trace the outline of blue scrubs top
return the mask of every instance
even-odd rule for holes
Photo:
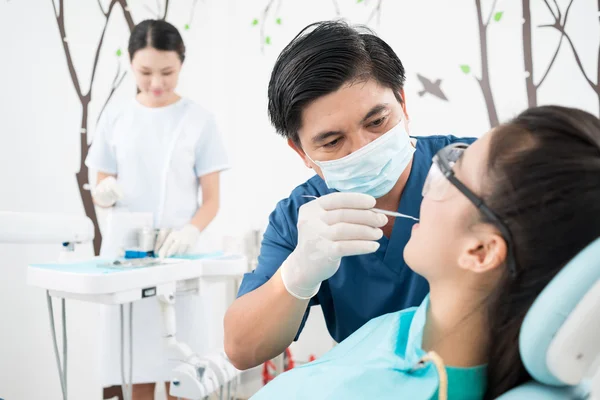
[[[251,398],[252,400],[273,399],[317,400],[342,399],[346,400],[361,399],[397,399],[426,400],[438,398],[439,378],[435,366],[429,363],[422,368],[415,368],[422,357],[426,354],[422,347],[423,330],[426,322],[426,312],[429,304],[427,296],[418,309],[413,308],[379,317],[370,321],[349,337],[320,358],[313,362],[293,369],[278,376]],[[446,367],[449,400],[481,400],[485,394],[487,377],[485,365],[467,368]]]
[[[403,250],[411,234],[412,220],[396,218],[390,238],[382,237],[379,241],[380,247],[375,253],[342,258],[340,267],[335,275],[323,282],[317,295],[311,299],[298,332],[297,339],[304,326],[312,305],[321,305],[328,330],[333,338],[339,343],[371,319],[389,313],[417,306],[423,301],[429,290],[426,280],[409,269],[403,258]],[[300,206],[311,200],[302,196],[307,195],[319,197],[336,191],[329,189],[324,181],[317,175],[295,189],[288,198],[280,201],[270,216],[269,224],[264,235],[257,267],[253,272],[245,274],[238,293],[238,297],[258,288],[271,278],[297,245],[297,221]],[[434,156],[440,149],[454,142],[472,143],[475,139],[449,136],[418,137],[411,171],[400,201],[398,212],[419,218],[423,186]]]

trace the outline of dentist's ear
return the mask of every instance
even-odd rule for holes
[[[406,121],[410,121],[410,119],[409,115],[407,111],[406,101],[406,97],[404,89],[401,89],[399,93],[400,96],[402,100],[401,105],[403,110],[404,116]]]
[[[288,146],[294,150],[302,159],[307,168],[314,169],[315,169],[313,164],[310,159],[299,145],[296,144],[292,139],[288,139]]]
[[[410,137],[410,121],[406,115],[403,119],[402,123],[404,124],[405,131]]]
[[[410,119],[407,112],[406,102],[404,89],[401,89],[399,93],[401,99],[402,99],[401,103],[402,113],[402,122],[404,125],[405,131],[410,137]]]

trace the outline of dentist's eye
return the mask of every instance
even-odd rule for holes
[[[341,139],[339,138],[338,138],[322,146],[325,148],[332,148],[336,146],[336,145],[340,143]]]
[[[386,121],[387,117],[382,117],[370,123],[369,125],[373,127],[378,127],[380,126]]]

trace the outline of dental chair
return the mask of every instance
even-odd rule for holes
[[[498,400],[536,400],[577,399],[600,400],[600,238],[592,242],[571,260],[557,275],[536,299],[526,316],[520,332],[519,344],[521,357],[526,368],[534,380],[518,387],[502,395]]]

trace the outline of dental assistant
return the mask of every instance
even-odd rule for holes
[[[405,70],[400,60],[388,44],[368,30],[358,30],[342,21],[313,24],[303,30],[281,53],[272,72],[268,93],[269,116],[277,132],[286,138],[290,146],[316,175],[295,189],[288,198],[280,201],[271,216],[263,239],[257,269],[245,275],[236,300],[225,316],[225,350],[235,366],[241,369],[251,368],[282,353],[301,333],[311,306],[321,305],[329,333],[336,342],[341,342],[372,318],[418,305],[423,301],[429,290],[427,282],[407,267],[402,254],[415,221],[389,218],[369,210],[374,207],[419,217],[423,186],[434,155],[445,146],[457,142],[471,143],[475,139],[460,139],[453,136],[435,136],[411,138],[408,133],[408,117],[406,97],[404,92]]]
[[[185,48],[181,35],[173,25],[161,20],[145,20],[132,30],[128,48],[132,69],[139,92],[135,98],[125,104],[108,108],[100,120],[86,163],[89,168],[98,171],[98,183],[92,192],[95,203],[101,207],[115,207],[134,212],[149,212],[153,214],[155,227],[172,231],[157,250],[160,257],[167,257],[193,251],[202,232],[213,220],[219,208],[219,173],[229,167],[224,146],[211,113],[189,100],[178,95],[175,90],[185,55]],[[149,298],[136,303],[133,309],[134,352],[133,399],[154,399],[154,382],[168,381],[173,364],[163,346],[160,310],[155,298]],[[202,335],[198,332],[201,301],[195,296],[181,296],[176,303],[177,313],[187,317],[178,319],[178,337],[198,352],[202,347]],[[107,361],[105,386],[121,384],[119,363]],[[105,352],[118,356],[119,351],[116,347]],[[198,200],[200,187],[202,194],[201,206]]]

